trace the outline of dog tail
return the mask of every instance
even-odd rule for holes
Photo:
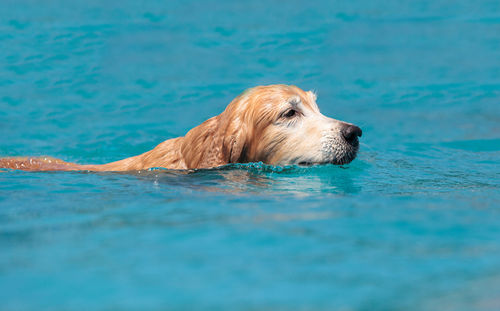
[[[0,158],[0,169],[4,168],[9,169],[13,169],[29,171],[71,171],[86,170],[90,170],[97,166],[87,165],[81,165],[73,163],[66,162],[62,160],[50,157],[13,157],[11,158]]]

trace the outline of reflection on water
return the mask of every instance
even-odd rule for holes
[[[235,194],[245,194],[258,193],[271,195],[276,194],[289,194],[301,196],[306,196],[318,193],[329,194],[353,194],[361,191],[361,186],[355,184],[353,180],[357,175],[361,173],[359,169],[354,169],[348,166],[320,165],[310,167],[292,166],[280,167],[260,163],[232,164],[217,168],[184,171],[180,170],[154,169],[146,171],[124,173],[133,175],[143,180],[166,185],[182,186],[199,190],[218,192],[229,192]]]

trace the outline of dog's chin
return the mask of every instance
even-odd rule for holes
[[[327,164],[339,165],[343,165],[348,164],[354,160],[356,158],[358,149],[356,145],[356,147],[352,146],[351,148],[344,149],[342,153],[337,154],[336,153],[334,157],[326,157],[325,159],[317,160],[305,161],[301,161],[297,163],[300,166],[307,166]]]

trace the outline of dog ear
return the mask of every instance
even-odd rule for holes
[[[221,114],[206,121],[189,131],[183,139],[181,147],[181,153],[187,168],[205,168],[214,167],[241,161],[245,147],[246,139],[247,138],[245,125],[226,115]]]

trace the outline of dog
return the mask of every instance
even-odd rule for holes
[[[304,91],[295,86],[283,85],[256,86],[245,91],[234,99],[220,115],[211,118],[189,131],[185,136],[166,140],[151,150],[139,155],[118,161],[100,165],[81,165],[47,157],[41,158],[20,157],[0,159],[0,168],[6,168],[33,171],[72,171],[76,170],[99,171],[130,171],[161,167],[169,169],[196,169],[211,168],[233,163],[261,162],[272,165],[309,165],[330,163],[340,165],[350,163],[357,155],[362,130],[355,125],[327,117],[321,114],[316,102],[316,94],[310,91]]]

